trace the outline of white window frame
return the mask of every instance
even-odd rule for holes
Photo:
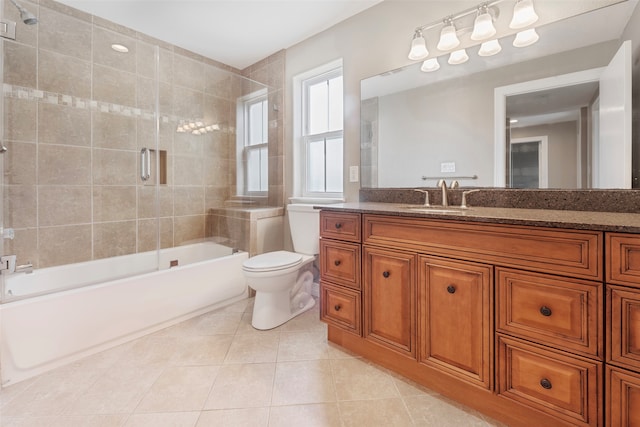
[[[237,115],[236,162],[237,187],[236,192],[238,196],[261,197],[266,197],[268,194],[268,169],[266,177],[266,189],[263,191],[249,191],[247,187],[248,185],[248,171],[246,167],[249,151],[252,151],[267,148],[267,157],[268,155],[268,134],[266,142],[249,146],[248,141],[250,133],[249,128],[248,112],[250,106],[256,103],[267,101],[267,109],[268,107],[268,94],[266,88],[238,98],[236,110]],[[268,158],[267,160],[267,169],[268,167]]]
[[[294,117],[294,175],[293,179],[294,193],[295,198],[342,201],[344,189],[344,152],[345,148],[344,137],[344,123],[341,130],[324,132],[320,134],[308,135],[307,113],[309,108],[307,104],[307,88],[320,80],[325,80],[336,76],[343,75],[342,64],[342,58],[293,77],[294,95],[293,111]],[[342,192],[314,192],[306,190],[309,178],[308,171],[308,152],[309,142],[316,140],[321,137],[327,139],[342,137],[343,163],[343,173]]]

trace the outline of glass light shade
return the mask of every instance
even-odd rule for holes
[[[485,57],[494,55],[500,52],[502,48],[497,38],[493,40],[482,43],[481,47],[478,53],[479,56]]]
[[[449,57],[448,62],[451,65],[458,65],[467,62],[469,58],[467,54],[465,49],[461,49],[452,52]]]
[[[429,53],[427,49],[425,40],[420,32],[416,32],[411,43],[411,48],[408,57],[411,60],[419,60],[423,59],[427,57]]]
[[[513,43],[513,47],[524,47],[529,46],[533,44],[539,40],[539,36],[533,27],[527,30],[517,33]]]
[[[478,15],[475,20],[473,30],[470,39],[477,41],[484,40],[488,39],[496,34],[496,30],[493,24],[492,18],[490,14],[486,11]]]
[[[432,72],[438,70],[440,67],[440,65],[437,59],[438,58],[431,58],[425,61],[424,61],[421,67],[421,71],[426,72]]]
[[[513,17],[509,26],[510,28],[515,29],[520,29],[528,26],[534,23],[538,20],[538,16],[535,12],[533,5],[533,0],[520,0],[515,4],[514,10]]]
[[[436,48],[442,51],[447,51],[453,49],[458,46],[460,42],[457,36],[455,27],[452,23],[447,25],[442,29],[439,41]]]

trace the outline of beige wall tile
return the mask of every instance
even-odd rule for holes
[[[38,233],[36,228],[30,228],[26,229],[15,229],[15,238],[12,240],[6,240],[3,242],[4,246],[4,254],[16,254],[16,261],[17,265],[23,265],[31,262],[34,268],[39,268],[38,243]]]
[[[36,142],[37,118],[37,105],[35,102],[21,99],[9,98],[5,98],[4,105],[4,138],[7,140],[21,141]]]
[[[224,202],[230,198],[228,186],[224,185],[211,186],[207,185],[205,188],[205,208],[209,209],[210,208],[220,207],[223,206]]]
[[[31,88],[35,88],[37,84],[37,64],[36,51],[35,47],[19,44],[4,39],[4,83]]]
[[[139,153],[136,151],[127,151],[100,149],[93,149],[93,183],[100,185],[136,185],[139,174]]]
[[[7,228],[19,228],[36,227],[37,223],[37,208],[36,186],[30,185],[13,185],[4,187],[3,202],[3,209],[4,213],[3,222],[3,226]]]
[[[138,186],[138,218],[154,218],[158,216],[156,202],[157,199],[155,186]],[[159,217],[168,217],[173,216],[173,187],[167,186],[161,186],[158,191],[160,199],[160,208]]]
[[[38,88],[42,90],[89,99],[91,96],[91,62],[40,49],[38,59]]]
[[[153,44],[140,40],[136,40],[135,61],[136,59],[136,71],[138,75],[152,79],[156,79],[156,48]]]
[[[94,63],[107,66],[132,73],[136,73],[136,56],[137,44],[134,38],[126,36],[119,32],[109,30],[94,25],[93,30],[93,59]],[[130,50],[125,53],[115,51],[111,46],[113,44],[119,44],[126,47]]]
[[[198,185],[202,186],[204,183],[204,174],[203,165],[204,161],[202,157],[186,156],[173,156],[174,176],[174,183],[176,186],[187,185]]]
[[[91,225],[71,225],[73,226],[51,227],[41,227],[38,232],[39,248],[39,267],[42,268],[51,266],[69,264],[91,260],[92,251],[91,232]]]
[[[213,157],[204,157],[205,177],[205,184],[210,185],[223,185],[228,182],[229,176],[228,160],[223,158]]]
[[[91,182],[91,149],[87,148],[57,145],[45,145],[38,146],[38,183],[41,185],[89,185]]]
[[[43,103],[38,103],[38,142],[45,144],[57,144],[83,146],[89,147],[91,144],[91,112],[87,109],[82,109],[69,106]]]
[[[159,48],[159,78],[160,82],[168,83],[173,85],[174,77],[174,54],[172,51],[165,48]]]
[[[16,42],[33,46],[37,44],[38,26],[36,25],[21,25],[21,20],[19,11],[8,1],[3,2],[4,6],[2,15],[4,18],[17,23],[20,25],[20,30],[16,32]],[[39,15],[39,9],[36,3],[22,0],[21,4],[25,7],[32,13],[37,16]]]
[[[137,124],[138,120],[134,117],[117,114],[97,112],[93,112],[93,147],[129,150],[137,150],[137,143],[136,139],[137,133]]]
[[[200,215],[205,212],[204,205],[204,191],[202,187],[198,186],[199,187],[175,187],[174,202],[175,203],[174,210],[176,216],[195,215]]]
[[[201,239],[205,237],[204,231],[205,229],[205,215],[194,215],[192,216],[176,216],[174,219],[174,245],[178,246],[192,240]]]
[[[197,91],[203,91],[205,86],[205,65],[201,62],[183,56],[178,54],[174,54],[174,85],[191,89]]]
[[[131,254],[136,252],[136,221],[124,221],[122,222],[115,222],[95,223],[93,227],[94,233],[93,246],[94,244],[94,259],[106,258],[115,256]]]
[[[135,74],[96,64],[93,65],[93,99],[100,101],[118,104],[130,107],[136,106],[136,84],[137,80]]]
[[[91,186],[41,186],[38,187],[38,218],[39,226],[50,226],[67,225],[87,223],[91,222]]]
[[[186,155],[197,156],[199,157],[203,155],[206,135],[199,136],[188,133],[176,133],[174,135],[174,149],[173,153],[177,155]]]
[[[204,103],[203,96],[203,92],[199,92],[184,88],[177,88],[173,90],[173,100],[174,112],[178,117],[180,119],[184,119],[186,120],[203,118],[204,113],[203,108]]]
[[[145,219],[138,221],[138,252],[142,252],[156,250],[157,246],[158,230],[158,219]],[[169,218],[160,218],[160,234],[161,248],[168,248],[173,247],[173,217]]]
[[[10,142],[8,141],[3,144],[7,147],[7,151],[3,154],[4,160],[4,180],[5,184],[36,185],[36,154],[37,148],[36,144],[32,143]]]
[[[91,60],[91,53],[92,27],[90,23],[77,19],[66,14],[62,13],[44,7],[40,9],[40,18],[37,25],[39,32],[38,44],[40,48],[70,56],[87,61]]]
[[[131,219],[136,219],[137,210],[136,209],[136,186],[130,186],[124,187],[116,186],[93,186],[93,220],[96,222],[115,221],[119,221]]]

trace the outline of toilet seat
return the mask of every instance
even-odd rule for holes
[[[243,270],[249,272],[266,272],[282,270],[297,266],[302,262],[303,256],[297,253],[286,251],[274,251],[252,257],[243,262]]]

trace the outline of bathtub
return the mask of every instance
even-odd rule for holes
[[[0,383],[3,387],[174,324],[248,297],[248,288],[240,266],[249,257],[246,252],[233,253],[232,249],[213,242],[202,242],[155,252],[130,255],[64,266],[39,269],[30,274],[19,273],[8,276],[5,281],[5,303],[0,304]],[[158,260],[160,268],[140,275],[140,271],[151,270]],[[84,285],[88,282],[100,282],[94,284]],[[111,279],[114,275],[122,278]]]

